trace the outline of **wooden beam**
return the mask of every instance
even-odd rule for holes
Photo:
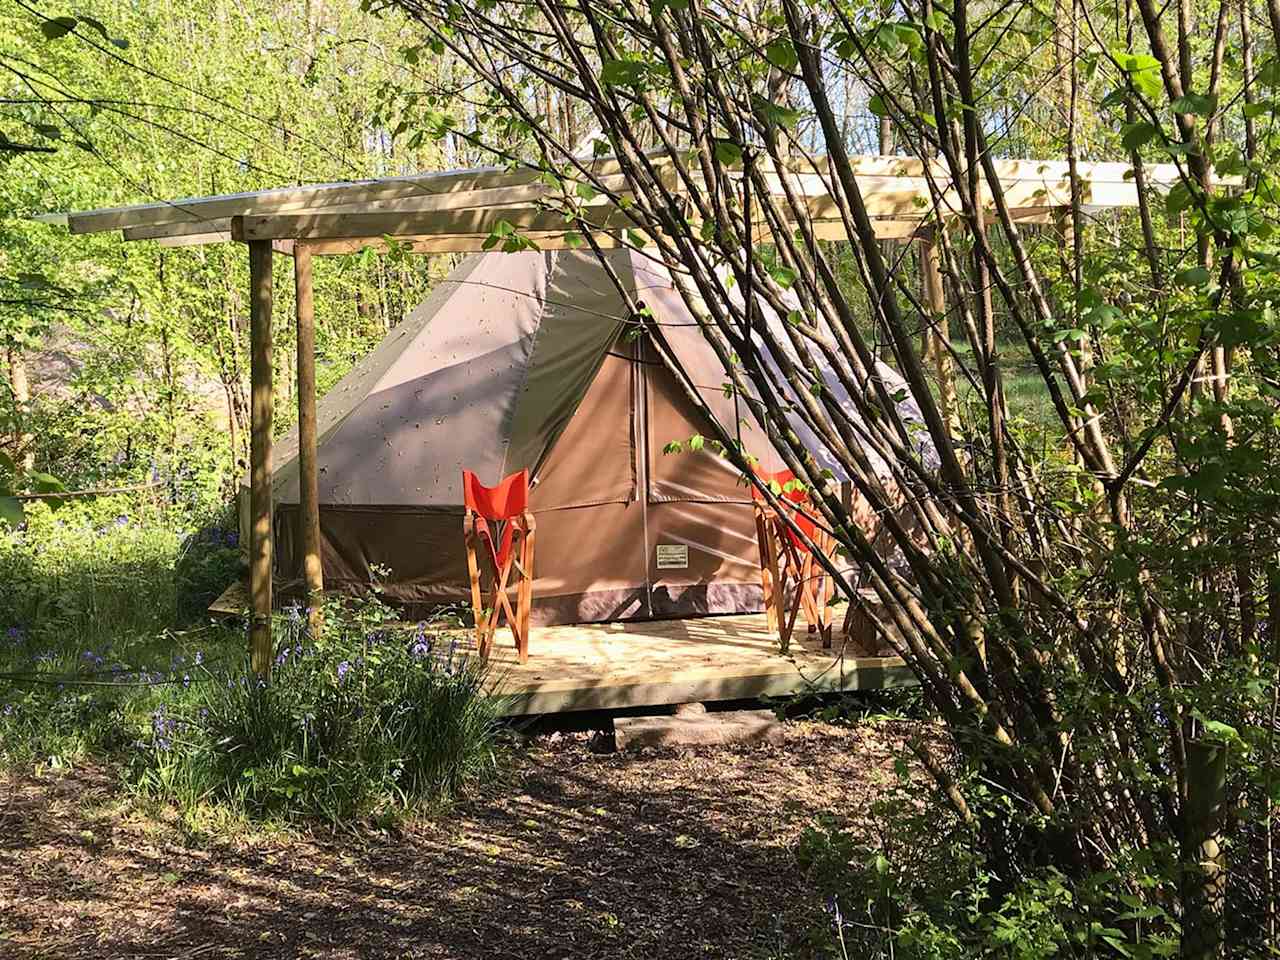
[[[924,304],[931,316],[925,319],[927,323],[924,332],[926,361],[931,361],[937,380],[941,410],[949,432],[957,437],[961,429],[953,359],[949,350],[950,338],[948,313],[935,231],[928,231],[920,237],[920,256]]]
[[[266,215],[273,212],[298,214],[307,213],[392,213],[452,211],[527,206],[555,196],[556,192],[544,182],[520,186],[465,191],[446,194],[417,195],[337,203],[324,203],[306,206],[299,202],[283,205],[276,211],[266,204],[245,214]],[[183,214],[181,219],[122,227],[125,241],[162,240],[167,238],[230,232],[231,216],[195,219]],[[614,176],[603,178],[602,187],[624,194],[628,193],[624,177]]]
[[[463,207],[485,206],[495,202],[520,201],[513,193],[518,188],[529,187],[524,202],[556,191],[543,181],[543,172],[531,168],[511,170],[494,166],[343,183],[298,186],[218,196],[191,198],[65,214],[68,229],[75,234],[167,223],[175,223],[271,213],[298,212],[344,205],[361,205],[373,202],[472,193],[480,196],[462,202]],[[586,167],[603,180],[622,177],[622,168],[616,159],[606,157],[587,162]],[[660,166],[668,162],[659,157],[654,161]]]
[[[488,235],[503,223],[510,223],[521,233],[573,232],[577,228],[567,220],[562,212],[526,206],[511,208],[368,214],[364,213],[248,216],[232,219],[232,235],[234,239],[246,241],[265,239],[323,239],[410,235],[419,236]],[[611,230],[638,228],[635,220],[625,211],[613,206],[587,208],[588,229]]]
[[[322,625],[323,585],[318,483],[314,300],[312,277],[312,252],[307,243],[297,243],[293,251],[296,299],[297,351],[298,450],[300,499],[299,517],[302,570],[309,624],[314,638]]]
[[[250,630],[250,657],[253,670],[264,680],[269,680],[273,657],[271,621],[272,597],[272,436],[273,404],[272,381],[272,247],[270,241],[256,241],[249,243],[250,299],[251,397],[250,543],[250,587],[252,610]]]

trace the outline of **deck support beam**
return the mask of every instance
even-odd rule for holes
[[[960,427],[953,358],[950,352],[950,335],[948,315],[935,228],[921,232],[919,241],[924,305],[931,315],[927,318],[924,333],[924,348],[925,360],[932,363],[937,380],[941,411],[949,433],[958,437]]]
[[[269,680],[273,655],[271,621],[272,597],[272,515],[272,444],[273,412],[272,371],[272,245],[270,240],[248,242],[250,278],[251,428],[250,473],[250,589],[251,598],[250,657],[252,669],[263,680]]]
[[[323,586],[318,485],[314,299],[312,277],[312,251],[305,241],[294,246],[293,254],[296,301],[297,385],[300,495],[299,508],[301,559],[308,623],[313,637],[317,635],[322,623]]]

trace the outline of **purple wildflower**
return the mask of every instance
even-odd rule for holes
[[[431,640],[426,636],[426,626],[424,622],[419,622],[416,627],[415,632],[410,650],[411,655],[416,659],[422,659],[430,655],[432,648]]]
[[[227,533],[225,540],[227,546],[233,548],[238,545],[238,534],[233,531]]]
[[[117,528],[127,526],[130,522],[127,515],[120,515],[115,519],[114,524]]]
[[[156,749],[167,752],[172,746],[172,736],[177,726],[177,720],[168,716],[163,703],[151,714],[152,730],[152,742]]]
[[[337,675],[339,682],[343,681],[345,677],[351,668],[351,664],[347,661],[344,660],[337,665]]]

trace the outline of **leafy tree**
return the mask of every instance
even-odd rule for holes
[[[626,211],[636,225],[623,241],[657,246],[721,357],[728,381],[805,484],[859,572],[842,590],[857,605],[864,586],[878,600],[880,637],[909,663],[949,733],[949,750],[916,744],[921,761],[981,852],[993,903],[1051,867],[1091,894],[1080,952],[1185,928],[1185,952],[1216,951],[1229,921],[1245,949],[1260,949],[1276,923],[1272,809],[1280,598],[1276,556],[1277,399],[1274,97],[1280,17],[1231,3],[994,5],[961,0],[705,3],[700,0],[365,1],[375,9],[397,8],[416,21],[429,47],[453,54],[480,81],[477,96],[503,119],[480,127],[454,112],[437,125],[566,185],[565,217],[590,244],[591,199]],[[944,317],[922,299],[909,252],[880,245],[864,199],[877,169],[851,152],[886,120],[903,162],[924,193],[949,307]],[[1068,162],[1070,194],[1056,235],[1015,220],[994,161],[1019,154]],[[1077,167],[1085,158],[1127,161],[1142,200],[1138,212],[1095,217]],[[876,537],[853,523],[832,480],[792,427],[796,417],[826,446],[860,498],[882,521]],[[1033,423],[1010,399],[1007,351],[1018,350],[1050,420]],[[874,371],[878,344],[901,373],[921,419],[907,418]],[[849,243],[830,243],[814,230],[809,186],[822,185]],[[783,335],[753,324],[744,286],[790,320]],[[1206,810],[1199,796],[1224,754],[1232,757],[1224,790]],[[1149,163],[1175,163],[1180,180],[1164,195],[1150,186]],[[1236,867],[1224,884],[1201,846],[1226,843]],[[718,424],[720,448],[750,473],[732,424]],[[848,389],[852,410],[823,388],[822,369]],[[585,154],[568,131],[596,131]],[[763,242],[747,242],[747,204]],[[1224,819],[1221,798],[1250,813]],[[951,370],[966,390],[951,399]],[[876,546],[892,543],[900,565]]]

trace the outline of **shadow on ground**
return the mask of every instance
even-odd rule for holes
[[[55,776],[0,778],[0,956],[80,958],[433,958],[762,957],[804,955],[799,942],[821,916],[821,901],[795,863],[794,840],[819,811],[839,810],[855,825],[892,776],[892,728],[845,730],[793,723],[782,746],[631,757],[593,753],[584,734],[554,734],[531,741],[508,779],[434,819],[415,822],[394,836],[363,833],[273,836],[190,847],[173,822],[142,815],[120,798],[109,773],[89,769]]]

